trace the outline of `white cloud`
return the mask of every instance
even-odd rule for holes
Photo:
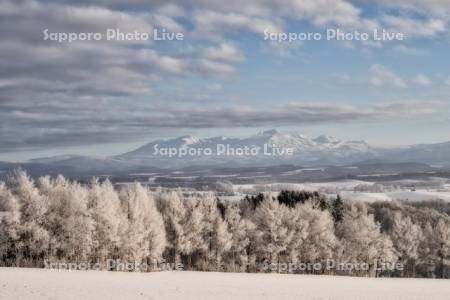
[[[450,8],[448,0],[378,0],[377,4],[384,6],[393,7],[397,7],[410,10],[410,11],[417,12],[424,14],[440,16],[444,17],[448,17],[450,13]],[[366,3],[372,4],[374,2],[371,0],[349,0],[352,2],[357,4]]]
[[[363,27],[360,25],[367,25],[361,16],[361,10],[357,8],[347,1],[337,0],[307,0],[303,1],[289,0],[284,8],[284,12],[289,15],[300,17],[306,19],[311,19],[316,24],[321,26],[325,25],[334,24],[343,27],[349,27],[358,28]]]
[[[213,61],[205,59],[201,59],[199,65],[200,70],[208,74],[223,75],[229,74],[235,72],[235,71],[234,67],[228,64]]]
[[[425,50],[413,47],[411,47],[400,44],[401,45],[397,45],[392,48],[393,51],[398,53],[403,54],[414,56],[429,56],[430,54]]]
[[[418,85],[425,87],[430,86],[434,83],[433,82],[430,78],[425,75],[421,74],[418,74],[412,81]]]
[[[371,77],[369,81],[370,84],[375,87],[386,87],[405,88],[406,84],[404,80],[393,72],[388,68],[382,65],[376,64],[371,66],[370,70],[371,72]]]
[[[267,29],[274,32],[278,32],[282,30],[282,25],[276,22],[276,18],[264,18],[251,16],[236,12],[230,12],[226,13],[207,10],[197,10],[194,12],[193,19],[199,36],[211,38],[218,38],[225,33],[240,30],[246,30],[258,34],[262,34],[266,28]]]
[[[245,58],[244,54],[237,48],[232,44],[228,42],[224,42],[222,43],[216,47],[210,47],[205,49],[204,52],[204,56],[208,59],[214,60],[231,61],[240,62],[238,61],[243,61]]]
[[[176,58],[175,58],[168,56],[160,56],[156,61],[161,70],[171,73],[182,74],[187,69],[187,65],[183,60]]]
[[[440,19],[436,19],[432,18],[423,20],[400,16],[385,15],[382,19],[384,24],[389,25],[389,30],[402,33],[409,37],[430,37],[446,31],[446,21]]]

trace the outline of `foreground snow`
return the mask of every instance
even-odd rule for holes
[[[382,279],[323,276],[310,276],[298,275],[227,273],[181,272],[129,273],[86,271],[56,271],[36,269],[0,268],[0,299],[37,299],[81,299],[85,300],[94,299],[259,299],[341,299],[345,300],[362,299],[381,299],[385,300],[416,299],[438,300],[447,299],[450,294],[450,281],[446,280],[381,278]]]

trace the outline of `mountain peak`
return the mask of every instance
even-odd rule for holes
[[[181,141],[186,145],[191,145],[196,144],[200,142],[200,139],[198,137],[190,135],[185,135],[187,136],[182,136],[175,139]]]
[[[172,139],[155,141],[131,152],[118,156],[122,159],[129,159],[140,164],[150,163],[156,166],[165,166],[166,164],[181,165],[187,165],[194,164],[194,162],[216,164],[227,162],[235,163],[238,165],[263,163],[264,164],[275,163],[280,161],[300,164],[303,163],[322,161],[337,161],[341,164],[366,159],[372,158],[375,152],[367,145],[358,143],[342,141],[333,137],[324,135],[318,137],[314,140],[297,132],[280,132],[274,129],[259,132],[257,135],[251,136],[247,138],[237,138],[217,137],[205,138],[199,139],[197,136],[187,135]],[[246,147],[263,149],[266,147],[292,149],[293,156],[280,156],[269,157],[260,153],[254,156],[245,158],[232,156],[200,155],[197,157],[192,157],[188,160],[177,159],[169,158],[163,155],[155,155],[155,144],[159,149],[180,148],[212,149],[210,153],[215,153],[216,149],[219,144],[225,144],[231,149],[240,149]]]
[[[321,135],[313,140],[314,142],[322,144],[337,144],[341,142],[341,140],[332,136],[326,135]]]

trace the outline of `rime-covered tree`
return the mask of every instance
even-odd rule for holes
[[[433,231],[437,246],[437,252],[440,262],[440,278],[446,278],[445,270],[448,265],[447,259],[450,255],[450,220],[440,219],[436,225]]]
[[[333,220],[330,214],[327,210],[321,210],[315,207],[310,203],[305,203],[307,204],[301,205],[297,208],[297,212],[299,219],[302,222],[307,224],[307,228],[306,230],[307,234],[304,238],[305,232],[304,226],[300,225],[300,236],[304,237],[299,249],[301,260],[305,262],[317,262],[334,258],[339,254],[340,249],[340,245],[335,235]]]
[[[202,213],[199,207],[200,203],[199,200],[193,199],[186,202],[186,218],[183,222],[184,226],[183,230],[185,238],[184,246],[181,250],[182,254],[186,256],[188,268],[192,268],[199,258],[201,254],[207,250],[207,246],[203,234],[204,222]]]
[[[15,265],[18,258],[18,253],[17,248],[20,236],[20,208],[18,199],[15,197],[7,187],[4,182],[0,182],[0,265],[5,266],[11,266]]]
[[[86,262],[90,257],[92,249],[92,237],[93,223],[88,211],[88,192],[86,188],[77,183],[67,181],[63,176],[59,176],[54,180],[47,178],[41,178],[39,182],[39,186],[43,194],[47,197],[49,202],[45,225],[51,236],[51,241],[49,249],[49,257],[58,260],[65,260],[69,262]]]
[[[395,248],[400,255],[400,259],[406,266],[410,266],[409,273],[414,277],[415,267],[418,261],[418,249],[421,241],[423,237],[422,228],[418,225],[413,223],[410,217],[403,216],[400,212],[396,212],[394,215],[392,228],[390,232],[390,235]]]
[[[286,262],[290,262],[295,263],[300,261],[305,257],[302,257],[303,251],[307,237],[308,237],[309,223],[307,218],[304,218],[304,213],[305,207],[301,204],[297,204],[294,208],[289,211],[287,217],[285,221],[288,228],[293,231],[293,235],[288,244],[285,252],[286,256],[285,258]],[[311,204],[308,205],[311,206]]]
[[[121,204],[118,194],[109,180],[101,183],[97,179],[93,179],[89,185],[88,198],[88,205],[90,216],[93,222],[92,243],[92,260],[96,262],[105,262],[106,259],[111,259],[118,258],[121,239],[125,233],[123,229],[127,226],[124,212],[122,211]]]
[[[16,264],[23,266],[31,265],[42,264],[44,258],[48,249],[49,241],[49,234],[45,227],[46,220],[45,216],[48,206],[47,198],[40,194],[33,181],[24,171],[17,170],[7,179],[7,185],[17,203],[13,205],[19,208],[20,225],[17,232],[19,237],[15,242],[15,251],[17,255]]]
[[[246,270],[249,262],[248,252],[248,248],[250,244],[250,238],[253,234],[255,227],[253,223],[249,220],[242,218],[240,208],[236,203],[232,203],[227,207],[225,215],[225,221],[231,234],[232,244],[226,256],[225,260],[229,269],[234,272]]]
[[[203,239],[206,243],[205,260],[205,267],[208,269],[222,270],[222,260],[223,256],[230,248],[232,244],[232,238],[218,208],[217,199],[212,195],[207,195],[200,202],[200,207],[203,217]]]
[[[290,229],[286,225],[286,219],[289,215],[289,207],[282,205],[270,194],[267,194],[256,209],[253,217],[253,221],[255,225],[255,250],[259,263],[267,260],[271,263],[278,263],[280,254],[286,250],[288,245],[293,237],[294,231]]]
[[[180,254],[188,247],[185,233],[183,229],[186,218],[186,209],[178,193],[171,191],[166,191],[155,194],[158,208],[162,215],[164,223],[166,234],[167,243],[165,256],[168,261],[172,263],[178,263],[180,260]]]
[[[160,259],[166,245],[166,238],[163,220],[159,212],[156,207],[153,197],[148,190],[137,182],[121,191],[120,196],[122,207],[125,213],[127,221],[127,228],[121,247],[126,260],[131,261],[145,261],[150,264]]]
[[[212,193],[195,193],[189,196],[181,192],[159,189],[153,192],[139,184],[130,185],[118,191],[109,181],[84,183],[66,180],[62,175],[54,179],[43,177],[35,182],[22,171],[17,171],[9,177],[6,183],[0,182],[0,266],[42,266],[44,260],[71,262],[103,262],[107,258],[117,258],[128,261],[153,262],[162,258],[168,262],[183,262],[189,269],[223,271],[257,271],[262,262],[322,262],[327,259],[336,259],[342,262],[369,263],[372,268],[381,261],[392,263],[399,257],[410,266],[405,274],[414,275],[414,265],[418,276],[437,277],[448,277],[450,269],[448,262],[450,243],[450,221],[444,204],[375,203],[367,204],[356,202],[344,208],[338,201],[325,209],[320,199],[328,202],[317,193],[297,193],[285,192],[283,198],[276,199],[271,195],[260,195],[246,198],[239,203],[220,203]],[[398,272],[385,272],[380,275],[405,275]],[[336,212],[343,211],[342,219]]]
[[[371,271],[373,272],[375,265],[380,262],[391,263],[396,262],[397,257],[392,242],[388,236],[381,233],[380,224],[376,223],[372,214],[368,214],[366,206],[362,203],[358,204],[352,204],[351,209],[346,212],[342,221],[337,228],[337,232],[343,246],[343,260],[354,263],[364,263],[369,264]]]

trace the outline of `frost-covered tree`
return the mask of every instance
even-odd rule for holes
[[[450,255],[450,220],[446,219],[440,219],[437,224],[433,231],[437,246],[437,252],[440,262],[440,278],[446,278],[445,270],[448,265],[448,259]]]
[[[234,195],[234,191],[232,182],[224,180],[225,181],[217,181],[215,185],[215,190],[219,193],[224,194],[222,195],[227,195],[231,196]]]
[[[388,263],[395,263],[397,257],[392,242],[388,236],[381,233],[380,224],[376,223],[372,214],[368,214],[366,206],[362,203],[358,203],[351,206],[350,210],[346,212],[342,221],[337,228],[337,232],[343,246],[343,259],[348,262],[355,263],[365,263],[369,265],[372,272],[377,264],[381,262]]]
[[[242,218],[240,208],[236,203],[233,203],[227,207],[225,215],[225,221],[231,234],[231,246],[226,256],[225,261],[230,271],[242,271],[246,270],[249,262],[248,252],[248,248],[250,244],[250,238],[253,234],[255,227],[253,223],[249,220]]]
[[[127,229],[123,239],[121,248],[124,258],[128,261],[136,261],[140,262],[144,261],[150,264],[160,259],[166,245],[166,236],[162,217],[156,207],[153,197],[148,190],[137,182],[121,191],[120,196],[123,210],[126,216],[127,224]]]
[[[200,203],[197,199],[191,199],[186,202],[186,218],[183,223],[184,225],[183,231],[185,240],[184,245],[181,250],[182,254],[187,257],[187,262],[188,268],[192,268],[199,258],[201,254],[207,250],[207,246],[204,240],[203,234],[204,222],[202,213],[199,207]]]
[[[155,195],[158,208],[162,215],[166,233],[167,245],[165,257],[170,262],[175,264],[180,262],[180,254],[188,247],[184,229],[184,223],[186,219],[186,209],[178,193],[171,191],[161,191]]]
[[[92,240],[93,222],[88,211],[88,190],[78,183],[68,181],[62,176],[58,176],[54,181],[48,178],[42,178],[38,181],[41,192],[48,198],[48,210],[45,216],[46,219],[45,226],[51,236],[51,240],[49,250],[49,257],[58,260],[64,260],[70,262],[85,262],[89,260],[92,249]]]
[[[138,183],[125,187],[119,191],[108,181],[101,183],[96,179],[88,184],[67,180],[60,175],[55,179],[43,176],[35,182],[24,172],[17,171],[9,177],[6,183],[0,181],[0,266],[42,266],[44,259],[75,263],[80,262],[103,262],[108,258],[153,263],[161,258],[169,262],[182,262],[189,269],[222,271],[257,271],[262,262],[283,263],[309,262],[313,263],[333,259],[343,262],[368,263],[372,268],[380,262],[393,263],[399,258],[410,267],[407,274],[412,276],[416,265],[417,275],[431,277],[448,277],[450,267],[448,263],[450,244],[450,221],[444,204],[373,203],[369,204],[359,203],[344,206],[337,200],[329,208],[326,199],[315,193],[297,193],[285,192],[278,199],[269,194],[245,198],[240,203],[220,203],[212,193],[187,194],[161,189],[152,192]],[[391,271],[388,275],[405,275]]]
[[[121,207],[121,203],[118,194],[109,180],[101,183],[97,179],[93,179],[89,185],[88,196],[88,207],[90,216],[93,222],[92,241],[92,261],[105,263],[106,259],[111,259],[118,258],[121,238],[124,238],[124,228],[127,228],[127,221]]]
[[[390,235],[395,248],[400,255],[400,259],[406,266],[410,266],[409,273],[414,277],[415,267],[418,261],[418,249],[420,244],[423,237],[422,228],[418,225],[413,223],[409,216],[403,216],[400,212],[396,212],[394,215],[392,228],[390,232]]]
[[[298,204],[292,209],[287,213],[285,221],[286,225],[289,230],[293,231],[293,235],[288,244],[287,244],[285,261],[295,263],[300,261],[304,258],[303,255],[306,240],[308,236],[309,225],[309,221],[304,217],[305,207],[304,205]],[[311,207],[310,203],[307,207]]]
[[[278,263],[280,254],[286,250],[294,234],[294,230],[289,229],[286,225],[286,220],[289,216],[289,209],[287,206],[279,204],[271,194],[266,194],[263,200],[256,209],[252,220],[255,225],[255,244],[254,246],[258,261],[263,262],[267,260],[271,263]]]
[[[12,200],[13,206],[13,211],[18,208],[20,212],[14,212],[14,219],[20,215],[20,225],[17,230],[17,239],[15,240],[16,264],[22,266],[41,265],[48,249],[49,241],[49,235],[44,226],[46,221],[45,215],[48,207],[47,198],[41,195],[39,191],[35,186],[34,181],[23,171],[17,170],[7,179],[7,185],[13,196]]]
[[[314,208],[312,204],[308,203],[300,206],[297,209],[298,219],[304,224],[299,226],[299,234],[303,239],[299,249],[299,254],[302,261],[307,262],[318,262],[338,257],[340,249],[340,244],[334,233],[334,224],[330,213],[326,210],[323,211],[317,208]],[[305,229],[307,234],[305,235]]]
[[[0,182],[0,265],[7,266],[15,265],[17,258],[18,252],[17,248],[20,236],[20,208],[18,199],[14,197],[4,182]]]
[[[205,241],[207,250],[205,252],[205,266],[207,269],[218,270],[222,270],[222,260],[223,256],[230,248],[232,244],[232,238],[218,208],[218,203],[214,195],[206,195],[201,201],[199,207],[203,216],[203,240]]]

